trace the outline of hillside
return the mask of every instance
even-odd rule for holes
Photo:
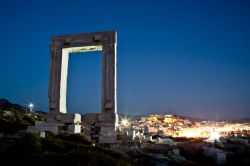
[[[0,152],[0,157],[1,163],[8,163],[8,165],[16,165],[14,164],[30,166],[29,165],[45,166],[43,165],[77,166],[82,166],[89,165],[94,166],[101,165],[116,166],[114,165],[120,166],[131,165],[124,161],[121,154],[106,150],[100,147],[95,147],[91,145],[91,143],[84,139],[84,137],[80,135],[68,135],[70,136],[61,135],[55,136],[51,134],[47,133],[46,138],[42,138],[37,134],[29,134],[19,140],[11,147],[4,151]]]
[[[30,112],[26,110],[27,108],[22,106],[18,104],[14,104],[5,99],[0,99],[0,159],[1,163],[8,163],[8,165],[38,165],[45,166],[43,165],[78,166],[82,166],[89,165],[93,166],[102,165],[108,165],[113,166],[117,165],[124,166],[130,164],[124,160],[122,155],[102,148],[93,146],[90,142],[85,139],[83,135],[58,135],[56,136],[51,133],[46,132],[46,138],[41,138],[39,134],[29,134],[24,131],[30,125],[34,125],[36,120],[45,120],[44,113],[36,112]]]
[[[39,112],[29,112],[26,107],[22,106],[18,104],[14,104],[5,99],[0,99],[0,133],[8,133],[10,134],[22,129],[26,129],[26,127],[30,125],[34,125],[36,120],[45,120],[45,116]]]

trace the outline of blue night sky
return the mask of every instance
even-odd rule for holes
[[[238,0],[233,1],[213,0],[196,1],[190,0],[175,0],[171,1],[163,0],[148,1],[144,0],[138,1],[133,0],[119,1],[87,1],[81,0],[77,1],[29,0],[24,1],[0,0],[0,7],[0,47],[1,51],[0,68],[0,98],[6,98],[12,102],[24,105],[31,101],[35,102],[37,108],[48,112],[48,83],[49,79],[50,37],[57,35],[108,30],[117,30],[118,36],[118,65],[118,112],[133,114],[163,113],[168,112],[195,117],[220,119],[221,118],[235,118],[250,117],[250,2]],[[70,56],[69,67],[68,96],[68,112],[99,112],[101,92],[101,52],[93,52],[91,53],[76,53]]]

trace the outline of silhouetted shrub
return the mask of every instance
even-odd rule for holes
[[[76,134],[72,135],[58,135],[57,138],[59,138],[63,140],[69,141],[77,143],[81,143],[87,145],[91,145],[91,141],[90,143],[83,135],[79,134]]]
[[[15,145],[8,149],[0,153],[0,159],[3,163],[6,162],[11,165],[18,162],[18,165],[34,165],[38,166],[43,165],[61,165],[59,166],[89,165],[93,166],[100,165],[105,165],[112,166],[119,165],[121,166],[130,165],[126,162],[120,159],[123,157],[119,154],[103,149],[99,147],[93,147],[87,142],[83,136],[79,135],[59,136],[55,136],[51,134],[46,135],[46,138],[40,138],[38,134],[28,134],[23,138],[18,141]]]

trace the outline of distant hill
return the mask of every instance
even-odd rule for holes
[[[3,98],[1,98],[0,101],[0,109],[5,110],[14,111],[12,110],[17,110],[21,112],[25,112],[27,108],[18,104],[14,104]]]
[[[250,118],[244,118],[237,120],[233,121],[233,122],[244,123],[250,123]]]
[[[182,115],[170,114],[173,115],[175,117],[181,118],[182,119],[186,119],[192,122],[210,121],[218,121],[216,122],[222,121],[226,121],[236,123],[250,123],[250,118],[244,118],[235,120],[219,119],[218,120],[203,118],[198,118],[187,116]],[[131,120],[137,120],[141,118],[142,117],[147,117],[156,113],[152,113],[148,115],[131,115],[122,113],[118,113],[119,117],[119,118],[123,118],[125,117]],[[166,115],[163,113],[161,114],[155,114],[158,115]],[[168,114],[170,113],[165,113]]]
[[[176,115],[177,116],[182,119],[187,119],[193,122],[199,122],[203,121],[207,121],[210,119],[200,118],[193,118],[188,116]]]

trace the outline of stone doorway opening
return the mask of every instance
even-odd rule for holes
[[[102,46],[100,45],[96,45],[98,46],[87,46],[77,47],[63,48],[62,51],[62,55],[61,72],[60,91],[60,103],[59,108],[60,112],[67,113],[67,96],[69,76],[68,77],[69,71],[69,63],[72,56],[77,56],[72,54],[77,54],[81,53],[87,54],[91,52],[103,51],[102,50]],[[84,76],[82,75],[77,77],[82,78],[84,79]],[[77,110],[72,111],[75,113]],[[85,78],[86,81],[89,78]],[[99,105],[101,104],[100,102]],[[76,97],[75,99],[77,99]],[[91,110],[90,112],[92,112]]]
[[[66,104],[67,112],[71,113],[75,112],[83,114],[88,112],[93,113],[101,113],[101,105],[102,71],[102,51],[90,51],[92,52],[69,53],[68,69],[67,92],[67,99],[66,97],[67,102]]]

